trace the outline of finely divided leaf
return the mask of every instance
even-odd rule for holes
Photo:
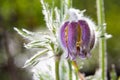
[[[49,51],[50,50],[46,49],[44,50],[39,52],[32,57],[28,60],[26,62],[24,66],[22,67],[25,68],[29,66],[33,66],[35,65],[39,62],[38,58],[42,57],[41,56]]]

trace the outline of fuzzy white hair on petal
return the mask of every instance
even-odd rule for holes
[[[67,20],[71,21],[75,21],[75,22],[79,20],[83,15],[83,14],[86,10],[79,11],[81,10],[78,9],[70,8],[67,13],[68,16],[69,14],[69,19]]]

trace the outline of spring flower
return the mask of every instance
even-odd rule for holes
[[[61,26],[60,31],[60,39],[62,47],[64,48],[67,53],[67,58],[70,58],[71,60],[75,60],[77,56],[82,57],[80,58],[85,58],[89,56],[90,56],[90,52],[94,46],[95,44],[96,37],[95,35],[95,31],[94,27],[95,27],[94,23],[89,19],[88,18],[83,16],[83,12],[85,11],[81,11],[81,13],[79,10],[75,9],[69,9],[69,10],[67,14],[67,15],[69,18],[64,22],[63,23]]]

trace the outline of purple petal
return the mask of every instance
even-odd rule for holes
[[[83,44],[86,48],[87,47],[90,41],[90,35],[91,37],[90,29],[87,23],[85,23],[87,22],[83,20],[79,20],[79,23],[82,30],[82,38]]]
[[[89,26],[86,21],[82,20],[79,20],[79,23],[82,30],[82,42],[81,49],[82,49],[79,55],[80,57],[84,58],[90,56],[90,51],[94,44],[94,37]]]
[[[91,50],[94,46],[95,44],[95,34],[94,30],[91,38],[90,47]]]
[[[77,31],[76,33],[77,29],[78,26],[76,22],[72,22],[67,26],[69,26],[68,31],[68,46],[70,58],[73,60],[75,58],[76,58],[77,55],[76,50],[76,45],[77,35]]]
[[[66,44],[65,35],[65,28],[68,26],[69,22],[65,22],[62,26],[60,32],[60,37],[61,43],[64,48],[66,48]]]
[[[72,22],[67,26],[69,26],[68,33],[68,46],[70,50],[77,48],[76,47],[77,34],[77,23],[76,22]]]
[[[61,43],[66,50],[67,52],[67,56],[65,57],[69,58],[68,57],[73,60],[74,59],[75,59],[77,55],[74,53],[76,53],[75,46],[75,41],[76,43],[75,37],[76,33],[74,33],[76,29],[73,28],[77,27],[77,23],[72,22],[74,23],[65,22],[62,26],[60,31],[60,35]],[[67,30],[66,31],[66,29],[67,29]],[[67,33],[66,34],[66,32],[67,32]],[[67,38],[68,38],[68,39],[67,40]],[[74,44],[73,45],[73,43],[74,43]]]

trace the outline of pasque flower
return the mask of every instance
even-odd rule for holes
[[[69,10],[66,16],[68,16],[68,19],[62,23],[64,24],[61,25],[60,32],[60,39],[62,47],[64,48],[67,53],[67,58],[70,58],[71,60],[75,60],[78,55],[81,58],[85,58],[89,56],[90,55],[90,51],[91,51],[95,44],[96,37],[95,32],[95,28],[94,28],[95,26],[93,22],[88,18],[84,16],[83,17],[83,12],[85,11],[80,11],[76,9],[69,9]]]

